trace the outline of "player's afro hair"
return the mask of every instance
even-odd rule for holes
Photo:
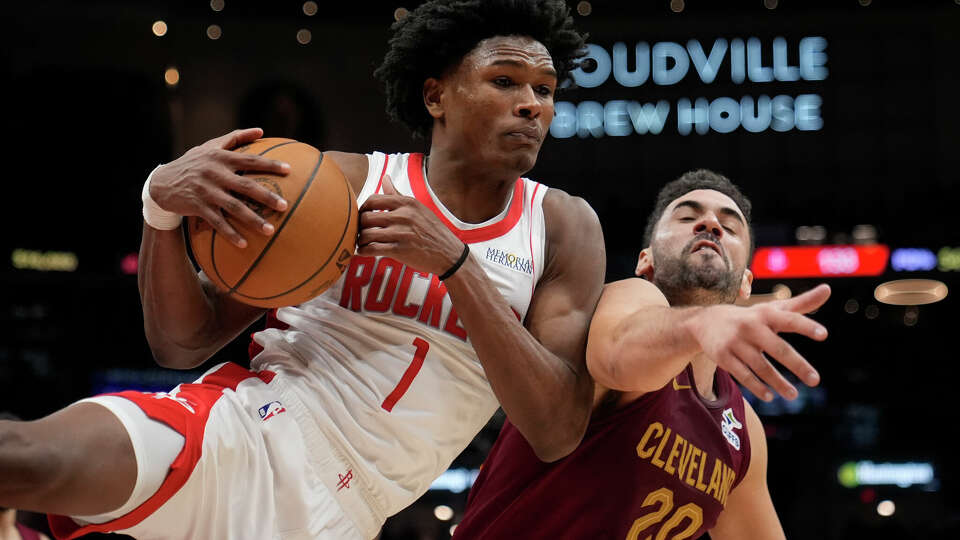
[[[441,76],[450,67],[455,65],[481,41],[494,36],[528,36],[542,43],[551,54],[560,84],[566,81],[586,52],[584,37],[575,30],[569,9],[563,0],[429,0],[392,25],[393,35],[384,59],[373,75],[386,86],[386,110],[391,119],[404,124],[417,136],[426,137],[433,128],[433,120],[423,104],[423,83],[428,78]]]

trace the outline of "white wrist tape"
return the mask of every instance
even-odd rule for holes
[[[152,171],[144,184],[142,192],[143,212],[143,217],[145,221],[150,227],[160,230],[172,230],[180,227],[183,217],[175,213],[162,209],[151,197],[149,191],[150,184],[153,175],[161,165],[160,165]]]

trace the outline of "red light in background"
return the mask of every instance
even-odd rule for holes
[[[136,275],[138,271],[138,253],[130,253],[123,257],[120,264],[121,268],[121,272],[126,275]]]
[[[875,501],[876,497],[876,491],[872,488],[864,488],[860,493],[860,497],[861,501],[865,504],[869,504]]]
[[[815,246],[761,247],[756,250],[751,270],[756,278],[801,278],[824,277],[876,276],[884,273],[889,259],[889,248],[884,245],[837,245]]]

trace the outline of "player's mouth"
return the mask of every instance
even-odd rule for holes
[[[542,140],[543,135],[541,129],[537,126],[525,126],[513,129],[506,133],[507,136],[529,144],[539,144]]]
[[[703,250],[712,250],[718,254],[722,256],[722,252],[720,247],[717,243],[707,240],[700,240],[695,243],[692,247],[690,253],[696,253]]]

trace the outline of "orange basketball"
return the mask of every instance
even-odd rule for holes
[[[275,227],[274,235],[267,236],[228,216],[227,220],[247,241],[247,247],[239,249],[199,217],[188,218],[189,241],[196,261],[213,283],[239,301],[256,306],[271,308],[300,304],[320,294],[338,279],[355,250],[358,224],[356,197],[350,184],[337,165],[312,146],[291,139],[265,138],[234,150],[245,153],[254,153],[288,163],[291,168],[287,176],[259,173],[249,173],[253,180],[283,197],[288,203],[287,211],[279,212],[237,194],[254,211]]]

